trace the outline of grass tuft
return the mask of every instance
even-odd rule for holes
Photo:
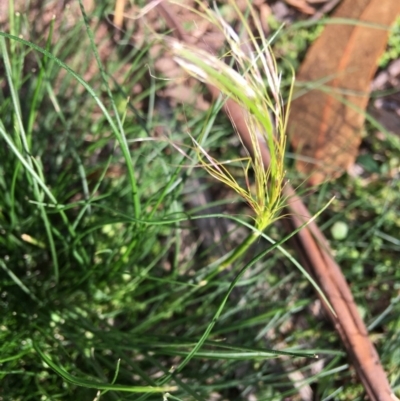
[[[292,268],[296,260],[291,249],[283,248],[282,226],[273,223],[284,201],[279,194],[285,175],[283,160],[286,115],[282,107],[280,74],[262,32],[253,34],[245,17],[237,17],[244,29],[240,40],[215,10],[201,9],[201,13],[226,32],[234,68],[182,45],[175,56],[190,70],[197,65],[199,74],[219,85],[226,96],[234,96],[246,109],[254,140],[261,134],[275,160],[266,174],[260,159],[238,159],[229,122],[220,114],[221,101],[204,114],[186,105],[165,110],[158,106],[158,90],[163,84],[146,73],[155,62],[151,41],[133,47],[131,33],[122,32],[119,42],[114,42],[102,22],[103,9],[97,8],[84,19],[53,21],[48,29],[35,33],[28,15],[15,15],[10,8],[9,28],[0,31],[3,78],[0,84],[0,307],[0,398],[14,400],[161,400],[249,399],[276,400],[298,397],[299,388],[312,389],[323,399],[361,399],[362,395],[332,327],[326,323],[305,277]],[[382,143],[374,134],[366,139],[376,162],[374,173],[353,181],[350,177],[324,188],[318,196],[309,196],[309,207],[319,211],[334,192],[339,199],[319,219],[327,235],[336,221],[345,221],[349,229],[345,239],[331,239],[381,353],[395,391],[399,391],[399,342],[398,251],[398,218],[399,190],[396,178],[399,143],[390,133]],[[227,180],[239,194],[190,207],[189,194],[199,198],[211,188],[206,171]],[[195,223],[209,218],[219,226],[225,221],[228,229],[208,247],[200,238],[213,234],[213,227],[199,232]],[[254,233],[251,252],[241,252],[251,244],[242,241],[243,231]],[[251,213],[236,200],[241,196],[253,205]],[[220,269],[232,256],[235,260],[235,269]],[[253,47],[253,53],[241,48],[247,43]],[[198,168],[196,156],[203,161],[204,170]],[[269,83],[265,91],[260,79]]]

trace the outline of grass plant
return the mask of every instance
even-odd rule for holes
[[[0,396],[5,400],[182,400],[239,399],[280,400],[286,397],[298,399],[299,387],[313,385],[322,399],[362,397],[331,326],[311,313],[315,300],[307,279],[293,268],[291,260],[276,249],[283,239],[280,223],[272,224],[282,204],[278,189],[283,179],[284,117],[279,121],[281,103],[255,103],[248,119],[259,115],[265,106],[272,114],[249,123],[265,135],[276,160],[268,174],[259,177],[254,193],[251,186],[243,188],[257,209],[249,220],[238,204],[235,215],[217,213],[211,217],[230,221],[228,236],[220,240],[229,243],[231,252],[217,258],[213,248],[203,249],[192,223],[207,213],[206,206],[190,209],[185,201],[186,188],[199,177],[204,178],[205,171],[197,168],[199,157],[210,172],[226,171],[223,164],[209,160],[205,152],[232,139],[230,123],[219,114],[221,104],[215,104],[205,115],[189,107],[172,109],[169,121],[153,105],[159,82],[144,79],[144,72],[154,61],[149,51],[151,43],[138,48],[123,45],[130,39],[126,36],[109,52],[109,57],[88,74],[87,69],[97,53],[98,27],[88,22],[101,12],[96,10],[70,27],[57,24],[45,37],[25,34],[30,28],[28,16],[11,14],[9,32],[0,31],[2,76],[0,95],[0,296],[2,310],[0,328]],[[389,185],[360,180],[352,193],[352,181],[340,181],[309,202],[316,212],[335,192],[346,206],[327,213],[323,227],[327,232],[338,218],[349,224],[348,238],[334,244],[352,282],[359,305],[364,308],[394,387],[398,389],[399,305],[397,294],[398,273],[393,262],[399,253],[396,239],[398,192],[397,181],[388,178]],[[266,250],[265,241],[254,241],[250,254],[237,254],[234,270],[219,268],[242,245],[233,238],[236,231],[244,228],[259,235],[267,225],[267,236],[277,243]],[[388,156],[380,165],[382,176],[388,177],[399,149],[394,141],[384,145],[370,138],[376,153]],[[349,259],[355,250],[375,263],[377,275],[363,273]],[[180,126],[183,113],[192,136],[202,148],[187,147],[190,160],[169,144],[187,144],[187,129]],[[251,181],[250,167],[262,172],[257,158],[252,167],[250,159],[240,162],[246,166],[235,170],[237,183]],[[163,125],[171,140],[149,140],[156,127]],[[381,296],[389,302],[374,309],[365,304],[364,293],[371,302]],[[254,65],[249,57],[239,75],[245,80]],[[236,150],[226,147],[226,160],[237,159]],[[232,197],[218,201],[225,208],[232,207]],[[223,80],[227,96],[233,93],[232,85]],[[134,85],[142,85],[143,91],[135,97]],[[277,138],[273,129],[277,120],[280,125]],[[360,228],[357,223],[361,214],[366,213]],[[208,75],[217,74],[206,65]],[[86,32],[93,29],[93,40]],[[149,108],[140,107],[147,100]],[[319,361],[312,358],[317,352]]]
[[[286,110],[281,93],[281,77],[269,42],[265,36],[259,20],[252,6],[248,3],[250,18],[246,18],[233,1],[228,4],[235,11],[242,26],[244,35],[248,39],[245,43],[221,16],[217,9],[211,10],[201,2],[197,3],[200,11],[190,10],[200,14],[210,23],[222,31],[227,41],[228,51],[225,55],[232,58],[232,63],[236,68],[231,67],[217,57],[193,46],[170,40],[167,42],[175,61],[190,74],[203,82],[215,86],[223,94],[238,103],[243,109],[251,138],[253,155],[244,160],[244,173],[246,180],[246,187],[242,186],[224,164],[212,157],[201,144],[201,136],[199,141],[192,137],[194,147],[201,164],[207,172],[219,181],[230,187],[242,197],[253,210],[256,231],[251,234],[222,266],[222,268],[233,262],[244,253],[266,228],[277,219],[283,207],[281,196],[285,175],[284,159],[286,144],[286,130],[291,94],[290,89]],[[271,161],[267,167],[264,163],[260,146],[260,140],[267,145]],[[249,170],[254,174],[254,186],[250,184]],[[250,25],[250,21],[255,27],[256,37]]]

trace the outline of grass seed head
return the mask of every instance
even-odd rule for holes
[[[242,39],[223,18],[216,9],[212,10],[202,3],[198,3],[202,14],[207,20],[217,26],[224,34],[228,47],[228,55],[233,58],[236,69],[231,67],[217,57],[194,46],[174,40],[169,40],[174,60],[192,76],[219,89],[221,93],[237,102],[244,110],[251,139],[253,156],[249,160],[249,165],[245,167],[246,183],[249,168],[253,169],[255,180],[254,190],[249,184],[243,189],[222,163],[212,158],[197,141],[193,142],[202,166],[214,177],[234,189],[254,210],[257,229],[262,230],[276,219],[282,206],[281,193],[285,176],[284,159],[286,140],[287,110],[285,114],[283,99],[281,95],[281,77],[269,42],[265,37],[256,13],[248,1],[249,17],[245,17],[237,7],[235,2],[231,0],[230,4],[234,9],[243,28]],[[270,154],[270,165],[265,167],[260,146],[267,146]],[[250,26],[249,19],[255,29]]]

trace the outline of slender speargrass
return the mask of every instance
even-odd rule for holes
[[[281,91],[281,77],[269,43],[264,34],[259,19],[249,3],[249,17],[257,32],[256,36],[247,19],[240,11],[234,1],[228,2],[236,12],[247,39],[244,43],[217,11],[213,11],[202,3],[198,2],[200,8],[197,12],[222,31],[226,39],[229,50],[227,54],[232,58],[236,70],[217,57],[194,46],[172,39],[166,40],[175,61],[192,76],[219,89],[223,95],[236,101],[243,109],[252,144],[252,157],[248,156],[244,170],[247,186],[241,185],[222,162],[211,156],[198,140],[192,137],[195,151],[202,167],[213,177],[232,188],[247,202],[254,212],[254,224],[256,229],[222,264],[220,269],[225,268],[241,256],[269,225],[277,219],[284,205],[282,193],[285,177],[284,157],[286,142],[286,130],[289,107],[285,109]],[[262,157],[261,147],[265,145],[269,148],[270,162],[267,167]],[[251,170],[254,174],[254,185],[250,185],[249,174]],[[287,104],[290,104],[291,92]]]

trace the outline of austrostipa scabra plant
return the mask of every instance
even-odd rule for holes
[[[174,39],[168,39],[168,45],[176,62],[192,76],[205,83],[214,86],[226,97],[235,101],[243,110],[251,141],[252,158],[249,154],[245,168],[246,186],[240,185],[223,161],[214,159],[201,145],[199,140],[192,138],[193,144],[202,167],[212,176],[235,190],[250,206],[254,212],[255,230],[229,259],[228,263],[244,252],[253,241],[258,238],[263,230],[277,219],[284,204],[282,193],[285,177],[284,155],[286,143],[286,131],[288,111],[281,94],[281,77],[268,40],[265,36],[256,12],[249,2],[247,16],[243,15],[234,1],[229,1],[230,5],[235,12],[242,28],[240,35],[223,19],[216,6],[212,9],[198,1],[198,10],[193,10],[218,28],[224,34],[228,50],[226,54],[232,60],[231,67],[219,58],[199,48]],[[266,166],[263,160],[261,146],[267,146],[271,162]],[[254,180],[252,186],[249,177],[249,171],[253,172]],[[286,104],[290,104],[291,89]]]

